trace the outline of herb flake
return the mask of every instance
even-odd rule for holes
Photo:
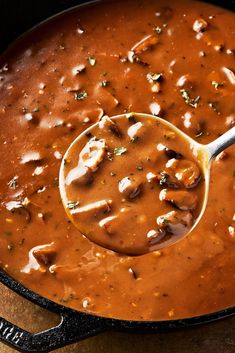
[[[127,149],[124,147],[116,147],[114,150],[114,154],[118,156],[122,155],[127,152]]]
[[[88,95],[86,91],[82,91],[80,92],[75,92],[74,96],[75,100],[85,100],[83,99],[87,98]]]
[[[79,205],[80,203],[77,201],[68,201],[67,204],[67,208],[69,209],[73,209]]]
[[[182,99],[183,98],[186,104],[194,108],[197,108],[198,106],[198,104],[201,98],[202,97],[198,96],[195,98],[191,98],[188,92],[184,89],[180,90],[180,91],[182,95]]]
[[[9,188],[14,189],[16,189],[17,185],[18,187],[18,182],[17,181],[18,177],[16,176],[14,176],[8,183]]]
[[[164,186],[165,185],[167,181],[169,176],[168,175],[167,173],[163,172],[162,173],[161,171],[160,176],[159,182],[160,186]]]
[[[158,26],[154,28],[154,32],[158,34],[161,34],[162,32],[162,28],[159,26]]]
[[[218,89],[218,88],[223,86],[223,83],[219,82],[213,80],[211,83],[214,88],[217,89]]]
[[[159,81],[163,76],[163,74],[161,73],[153,73],[149,72],[146,76],[148,82],[153,83],[155,83]]]

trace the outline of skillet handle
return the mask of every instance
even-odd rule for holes
[[[68,313],[62,313],[60,323],[56,326],[47,330],[37,333],[31,333],[24,330],[13,324],[5,319],[0,317],[0,340],[21,352],[33,353],[34,352],[38,353],[49,352],[53,350],[97,334],[108,329],[108,323],[109,319],[102,318],[83,313],[74,313],[70,312]]]

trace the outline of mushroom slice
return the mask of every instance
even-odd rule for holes
[[[196,79],[195,77],[190,74],[185,74],[187,75],[180,76],[176,84],[176,86],[186,90],[190,92],[191,92],[195,89],[197,80]]]
[[[36,247],[33,251],[32,253],[35,258],[38,262],[39,263],[46,266],[49,266],[54,263],[57,253],[54,249],[49,246],[45,247]]]
[[[118,125],[118,124],[111,120],[108,116],[103,116],[105,117],[102,117],[99,123],[99,128],[101,129],[105,129],[109,131],[114,135],[120,138],[122,137],[122,133]]]
[[[73,76],[76,76],[85,71],[86,67],[84,64],[80,64],[76,66],[74,67],[73,67],[71,71]]]
[[[157,175],[151,172],[149,172],[146,174],[146,178],[149,183],[156,182],[159,180]]]
[[[144,125],[140,122],[138,122],[134,124],[129,127],[127,132],[129,137],[130,137],[131,141],[134,141],[139,138],[144,127]]]
[[[231,70],[226,67],[223,67],[222,70],[225,74],[227,78],[232,85],[235,85],[235,73]]]
[[[98,201],[97,201],[81,207],[76,207],[70,210],[70,212],[73,216],[77,215],[78,216],[84,216],[90,219],[94,217],[94,218],[98,218],[110,212],[111,210],[111,205],[112,201],[110,200],[100,200]]]
[[[197,206],[198,202],[198,198],[196,194],[192,194],[192,192],[182,190],[176,191],[164,189],[159,193],[159,198],[161,201],[165,201],[170,203],[179,209],[184,211],[195,210]]]
[[[187,233],[192,226],[193,222],[193,218],[191,213],[187,211],[175,211],[175,210],[165,214],[158,217],[157,218],[157,223],[161,228],[165,229],[167,233],[169,233],[173,235],[182,235]]]
[[[138,180],[132,177],[124,177],[123,179],[119,181],[118,188],[119,188],[119,192],[123,194],[126,199],[132,200],[136,198],[136,197],[140,195],[142,188],[142,183]]]
[[[115,229],[115,225],[117,226],[116,222],[115,221],[119,217],[115,216],[111,216],[103,219],[99,222],[99,226],[105,230],[109,235],[115,234],[118,229]]]
[[[162,242],[167,236],[166,230],[162,228],[159,227],[157,230],[153,229],[149,231],[148,230],[147,236],[148,242],[150,247],[153,247],[158,244]]]
[[[78,164],[78,166],[69,171],[65,181],[66,185],[74,184],[78,186],[88,185],[92,183],[93,179],[93,174],[90,168],[82,164]]]
[[[36,163],[42,161],[42,157],[41,157],[39,152],[33,151],[31,152],[29,152],[25,154],[21,157],[21,161],[20,162],[21,164]]]
[[[106,146],[105,141],[104,139],[97,139],[96,137],[92,137],[84,147],[80,153],[79,156],[79,163],[83,164],[86,168],[87,167],[91,169],[91,171],[95,171],[104,158]]]
[[[184,159],[178,160],[174,158],[169,160],[166,165],[167,168],[170,172],[170,174],[173,174],[178,181],[185,187],[188,188],[192,188],[197,186],[199,182],[201,177],[201,173],[199,168],[196,164],[195,162],[188,160]]]
[[[208,24],[203,18],[199,18],[198,20],[197,18],[193,24],[193,30],[198,33],[203,32],[207,29],[208,25]]]
[[[7,210],[13,213],[17,212],[20,215],[24,216],[27,223],[29,223],[31,220],[31,213],[25,205],[20,201],[10,201],[6,203],[5,206]]]
[[[133,52],[136,54],[140,54],[145,51],[151,48],[156,45],[159,41],[159,40],[158,36],[154,35],[149,35],[145,37],[142,40],[137,43],[132,47],[131,52]]]
[[[158,174],[157,175],[157,179],[160,185],[160,186],[164,186],[173,189],[177,189],[181,187],[181,185],[180,183],[175,176],[171,173],[169,173],[164,171]]]
[[[25,273],[29,273],[33,270],[38,270],[43,273],[46,272],[47,266],[49,267],[54,261],[56,257],[56,252],[54,248],[54,244],[53,242],[49,244],[45,244],[36,246],[29,251],[29,257],[28,262],[21,270],[21,272]]]
[[[150,103],[149,108],[152,115],[158,116],[162,113],[162,109],[160,105],[160,104],[155,101],[155,102]],[[153,92],[156,87],[156,84],[152,86],[152,90]]]
[[[171,159],[173,158],[176,159],[182,159],[183,155],[179,152],[176,151],[172,149],[170,149],[167,147],[165,147],[164,151],[166,156]]]

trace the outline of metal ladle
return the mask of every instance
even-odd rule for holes
[[[217,155],[228,147],[235,143],[235,127],[232,128],[212,142],[206,145],[200,144],[169,122],[161,118],[149,114],[133,113],[136,118],[140,117],[152,118],[164,125],[169,129],[173,131],[187,141],[201,169],[204,179],[204,198],[202,204],[201,210],[198,216],[192,226],[186,234],[184,234],[180,237],[172,237],[168,240],[161,242],[154,247],[154,250],[169,246],[177,242],[189,234],[199,223],[205,211],[207,205],[209,192],[210,176],[211,164]],[[97,122],[81,133],[71,144],[65,154],[61,164],[59,178],[59,185],[62,201],[66,210],[66,198],[64,186],[64,165],[70,151],[70,148],[86,135],[91,132],[93,128],[97,126],[100,122]],[[95,240],[97,244],[120,253],[126,253],[123,248],[117,249],[111,249],[110,244],[99,243],[99,240]],[[110,118],[114,121],[127,116],[127,114],[121,114]],[[85,236],[89,239],[89,234]],[[133,252],[132,255],[136,255]],[[89,240],[94,241],[94,239]],[[139,256],[141,253],[138,253]]]

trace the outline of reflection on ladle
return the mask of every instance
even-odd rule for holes
[[[147,114],[132,113],[119,115],[111,118],[105,117],[79,135],[69,147],[63,158],[60,170],[59,183],[62,202],[69,217],[80,232],[90,240],[104,247],[120,253],[131,255],[139,255],[174,244],[186,236],[196,227],[203,215],[207,204],[209,189],[211,163],[216,156],[227,147],[235,143],[235,126],[210,144],[204,145],[198,143],[170,123],[158,117]]]

